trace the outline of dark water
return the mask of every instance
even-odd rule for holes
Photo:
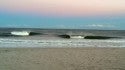
[[[33,36],[44,35],[62,35],[66,34],[71,35],[76,35],[91,36],[102,36],[117,37],[125,37],[125,30],[92,30],[78,29],[42,29],[28,28],[0,28],[0,34],[1,36],[4,35],[8,34],[13,31],[28,31],[33,33],[32,37]]]

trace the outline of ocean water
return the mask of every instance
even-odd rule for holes
[[[16,48],[14,47],[21,48],[33,47],[48,48],[68,48],[85,47],[125,47],[125,31],[123,30],[90,30],[74,29],[39,29],[23,28],[1,28],[0,31],[0,48],[4,47],[7,48]],[[68,35],[72,37],[73,36],[79,37],[80,36],[84,37],[89,36],[105,37],[109,37],[105,39],[102,38],[100,39],[101,38],[94,39],[88,38],[90,39],[80,38],[68,38],[60,37],[60,35]],[[9,34],[13,31],[27,31],[33,34],[30,35],[28,36],[16,36]]]

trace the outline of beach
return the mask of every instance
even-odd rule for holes
[[[125,48],[0,48],[0,70],[125,70]]]

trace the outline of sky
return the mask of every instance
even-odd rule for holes
[[[71,29],[101,29],[108,30],[106,29],[121,30],[125,30],[125,0],[0,0],[0,27],[7,27],[26,28],[52,28]]]

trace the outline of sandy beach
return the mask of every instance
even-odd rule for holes
[[[125,70],[125,48],[0,48],[0,70]]]

